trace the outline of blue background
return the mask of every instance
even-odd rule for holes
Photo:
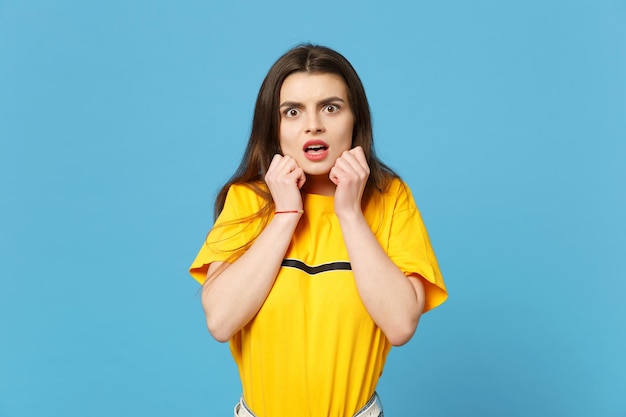
[[[451,295],[448,303],[424,316],[411,343],[392,351],[379,387],[388,416],[626,416],[626,18],[625,0],[502,1],[308,2],[109,1],[105,2],[0,0],[0,417],[47,416],[229,416],[241,389],[227,345],[214,342],[206,332],[197,287],[186,271],[212,224],[212,201],[219,186],[234,172],[247,140],[256,93],[269,67],[286,50],[304,40],[327,45],[343,53],[360,73],[371,102],[378,154],[409,182],[424,217]]]

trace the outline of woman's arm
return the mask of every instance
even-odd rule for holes
[[[218,262],[212,263],[208,269],[207,280],[202,289],[202,303],[205,313],[208,328],[213,337],[220,342],[228,341],[233,335],[252,319],[262,305],[271,289],[301,214],[292,213],[275,216],[257,238],[248,250],[232,264],[225,264]],[[215,277],[215,272],[221,270]]]
[[[424,306],[424,288],[420,277],[416,275],[407,277],[390,259],[379,244],[363,215],[361,207],[361,198],[370,172],[362,148],[358,147],[343,154],[337,161],[330,174],[330,178],[337,186],[335,194],[335,212],[339,220],[359,294],[369,314],[393,345],[401,345],[409,341],[415,331]]]
[[[413,335],[424,307],[424,290],[421,278],[416,275],[407,277],[390,259],[379,244],[362,214],[351,216],[341,216],[340,221],[341,227],[359,294],[369,314],[393,345],[401,345],[407,343]]]
[[[251,320],[261,307],[271,289],[302,213],[285,213],[275,215],[248,250],[232,264],[214,262],[209,267],[206,281],[202,289],[202,303],[209,331],[216,340],[223,342],[228,341],[231,337]],[[299,188],[304,184],[305,179],[304,174],[292,158],[276,155],[269,167],[265,180],[272,194],[277,211],[302,210],[302,199]]]

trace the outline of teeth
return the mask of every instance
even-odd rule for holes
[[[311,150],[312,151],[318,151],[326,148],[326,147],[321,145],[317,145],[315,146],[311,146],[307,147],[307,151]]]

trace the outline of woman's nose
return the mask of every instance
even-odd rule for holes
[[[323,132],[324,128],[323,123],[319,114],[317,113],[311,113],[313,114],[309,114],[309,116],[307,120],[307,125],[306,132],[309,133],[316,133]]]

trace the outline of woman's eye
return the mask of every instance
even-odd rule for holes
[[[325,106],[325,111],[328,113],[335,113],[339,111],[339,107],[338,106],[333,104],[330,104]]]
[[[299,114],[299,110],[298,110],[294,108],[289,108],[291,109],[287,109],[284,113],[286,117],[295,117]]]

